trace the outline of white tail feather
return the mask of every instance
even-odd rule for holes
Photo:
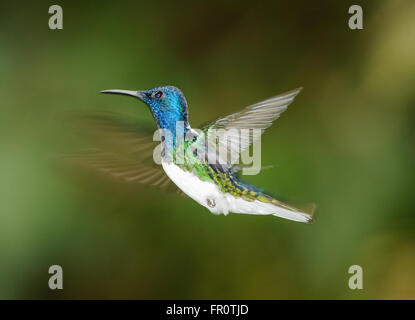
[[[235,213],[245,214],[264,215],[272,215],[276,216],[290,220],[307,223],[312,223],[312,215],[293,208],[289,209],[270,203],[265,203],[258,200],[252,201],[248,201],[228,195],[227,198],[229,205],[229,211]]]

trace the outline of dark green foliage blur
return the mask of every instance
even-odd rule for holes
[[[0,298],[63,299],[67,298],[188,299],[287,299],[292,298],[311,299],[404,299],[415,298],[415,250],[414,173],[415,147],[415,1],[358,1],[364,9],[364,30],[352,31],[348,27],[350,1],[188,1],[58,1],[2,1],[0,7]],[[98,94],[103,89],[144,89],[167,84],[179,87],[188,99],[191,125],[195,127],[265,98],[301,86],[305,88],[289,108],[262,137],[262,165],[275,167],[244,179],[295,203],[317,203],[318,215],[314,224],[306,225],[268,216],[228,215],[214,216],[191,199],[136,185],[126,185],[100,175],[61,164],[53,155],[77,144],[77,132],[70,132],[70,125],[62,125],[61,114],[72,109],[113,111],[153,121],[146,107],[133,99]],[[54,291],[48,289],[48,267],[54,264],[62,265],[64,273],[64,290]],[[63,30],[48,29],[48,9],[53,3],[63,6]],[[355,264],[362,266],[364,274],[364,290],[350,290],[348,268]]]

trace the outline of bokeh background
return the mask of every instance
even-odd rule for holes
[[[0,298],[15,299],[121,298],[132,299],[292,299],[415,299],[414,143],[415,139],[415,5],[414,1],[284,1],[212,1],[150,1],[1,1],[0,13]],[[315,202],[318,206],[318,217],[312,226],[270,217],[240,215],[214,216],[190,199],[152,189],[122,184],[101,176],[66,168],[48,155],[73,142],[67,129],[57,120],[61,112],[73,109],[100,109],[135,115],[153,121],[146,107],[131,99],[100,95],[98,91],[109,88],[144,89],[167,84],[176,85],[185,93],[190,106],[190,122],[194,126],[233,112],[249,104],[299,86],[305,87],[294,103],[262,138],[263,164],[275,167],[245,179],[296,202]],[[353,4],[361,4],[364,11],[364,30],[351,31],[348,27],[348,7]],[[48,267],[54,264],[62,265],[64,273],[64,290],[54,291],[48,289]],[[48,27],[48,9],[53,3],[63,6],[64,30],[51,31]],[[348,267],[355,264],[363,267],[364,290],[348,289]]]

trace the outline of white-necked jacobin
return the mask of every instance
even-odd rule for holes
[[[206,143],[207,137],[211,131],[221,129],[232,138],[232,134],[239,135],[242,129],[258,129],[261,133],[273,123],[294,99],[302,88],[295,89],[247,107],[241,111],[219,119],[203,127],[199,132],[191,128],[188,119],[188,107],[185,97],[178,88],[171,86],[163,86],[143,91],[117,90],[105,90],[101,93],[119,94],[131,96],[139,99],[148,106],[159,129],[168,130],[174,138],[177,128],[177,123],[181,121],[184,134],[191,133],[191,139],[186,140],[182,146],[187,157],[189,153],[192,161],[170,161],[168,157],[177,152],[178,145],[175,138],[172,143],[167,143],[164,139],[163,151],[161,155],[161,167],[152,165],[147,167],[137,165],[137,156],[142,160],[147,157],[144,153],[149,143],[138,136],[134,137],[136,128],[131,124],[115,131],[119,134],[124,134],[122,139],[131,141],[130,147],[135,156],[121,162],[119,155],[111,155],[107,153],[95,154],[89,159],[89,164],[98,167],[102,170],[130,181],[137,181],[158,186],[168,186],[171,181],[184,193],[215,214],[237,213],[263,215],[272,215],[291,220],[308,223],[312,222],[312,214],[295,208],[276,199],[256,187],[244,182],[239,178],[237,166],[228,159],[212,163],[205,154],[192,151],[208,148]],[[242,150],[248,148],[251,142],[239,145],[242,149],[235,153],[237,158]],[[114,120],[110,126],[107,122],[106,128],[114,127]],[[209,154],[216,151],[208,150]],[[236,139],[243,139],[237,135]],[[191,148],[192,152],[185,152]],[[107,136],[111,138],[112,133]]]

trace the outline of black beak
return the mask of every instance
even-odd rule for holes
[[[113,90],[105,90],[101,91],[101,93],[114,94],[118,94],[132,96],[137,98],[141,100],[145,97],[145,94],[141,91],[122,90],[115,89]]]

